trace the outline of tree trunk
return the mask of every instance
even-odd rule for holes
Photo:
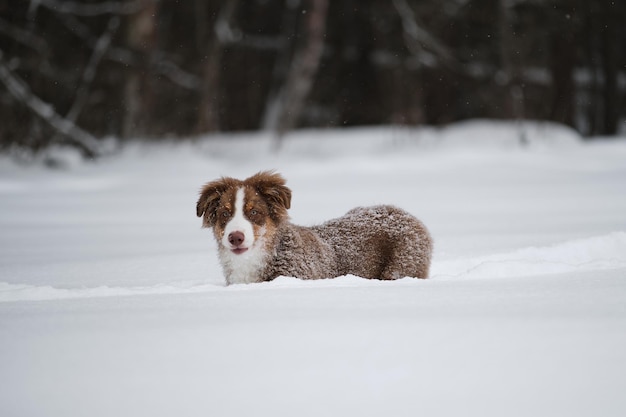
[[[218,94],[222,51],[218,41],[214,40],[209,46],[206,60],[203,66],[203,75],[201,83],[201,97],[198,109],[196,132],[199,133],[211,132],[220,130],[220,125],[218,109],[219,109],[219,98]]]
[[[500,41],[499,45],[500,53],[500,69],[501,75],[499,79],[504,88],[505,93],[503,96],[504,101],[503,106],[503,114],[505,118],[520,119],[523,115],[523,106],[518,101],[520,100],[519,83],[519,75],[518,71],[519,63],[515,55],[515,37],[512,26],[513,22],[511,7],[507,0],[499,0],[498,4],[499,10],[499,17],[498,21]]]
[[[230,22],[238,4],[238,0],[228,0],[221,9],[215,20],[211,26],[214,30],[206,36],[200,35],[200,37],[204,38],[207,46],[205,52],[205,57],[202,66],[202,71],[203,75],[200,88],[201,97],[198,110],[196,132],[200,133],[216,131],[220,131],[219,106],[219,84],[221,69],[223,44],[229,39],[222,39],[226,36],[221,32],[230,30]]]
[[[125,103],[125,114],[122,134],[124,138],[146,135],[149,131],[150,114],[153,103],[153,97],[149,77],[149,63],[156,44],[157,1],[151,0],[141,0],[143,4],[137,12],[128,16],[126,44],[132,49],[139,52],[144,62],[137,67],[129,69],[124,91]]]
[[[308,0],[309,8],[304,10],[306,14],[306,31],[305,44],[296,51],[288,75],[274,104],[276,107],[270,111],[266,126],[277,133],[279,147],[284,134],[296,127],[302,113],[305,101],[312,87],[321,59],[324,47],[325,28],[328,0]]]
[[[519,123],[519,140],[521,145],[526,145],[527,141],[526,134],[521,123],[524,118],[524,93],[520,77],[519,69],[521,65],[518,58],[515,53],[516,49],[516,45],[515,35],[513,31],[513,19],[511,7],[511,3],[506,0],[499,0],[498,4],[499,10],[499,20],[500,49],[502,82],[505,92],[503,105],[504,113],[504,117],[514,119]]]
[[[299,9],[301,0],[286,1],[285,7],[282,13],[282,25],[281,36],[285,42],[285,46],[279,50],[275,60],[272,75],[270,82],[270,89],[265,106],[262,122],[262,130],[276,131],[278,116],[278,111],[280,111],[280,103],[284,82],[288,75],[293,53],[293,49],[291,46],[291,39],[297,39],[297,12]]]
[[[596,22],[592,1],[583,2],[583,10],[585,18],[584,23],[584,31],[581,36],[584,40],[584,49],[585,65],[589,72],[590,78],[589,85],[585,87],[584,93],[586,98],[585,103],[585,114],[587,129],[583,133],[589,136],[594,135],[598,133],[599,115],[601,110],[600,106],[596,105],[596,101],[600,95],[600,78],[596,62],[598,54],[595,41],[593,34],[596,33],[597,22]]]
[[[602,66],[604,82],[604,88],[603,101],[604,113],[603,124],[601,133],[605,135],[616,135],[619,121],[618,109],[619,95],[617,64],[615,45],[616,34],[614,32],[614,26],[616,23],[612,14],[612,7],[607,1],[603,6],[604,27],[602,29],[601,41],[602,43]]]
[[[573,115],[574,109],[575,87],[573,76],[574,67],[576,62],[576,44],[574,41],[574,34],[567,30],[565,24],[564,26],[552,34],[551,45],[551,53],[549,67],[551,73],[552,83],[552,104],[550,114],[551,120],[573,126],[574,124]],[[574,13],[573,9],[567,12]]]

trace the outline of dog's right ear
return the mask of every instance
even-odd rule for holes
[[[262,171],[245,180],[245,184],[252,186],[259,194],[263,195],[269,205],[270,215],[274,220],[286,219],[288,216],[287,211],[290,207],[291,203],[291,191],[286,185],[286,180],[279,174],[273,171]]]
[[[228,186],[228,179],[222,177],[222,179],[210,182],[204,185],[200,192],[200,196],[197,202],[196,211],[197,216],[203,218],[203,227],[212,227],[216,224],[217,215],[216,213],[219,206],[221,196]]]

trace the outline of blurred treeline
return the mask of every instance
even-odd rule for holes
[[[443,124],[466,118],[544,119],[569,124],[585,135],[615,134],[626,114],[626,1],[598,0],[353,0],[0,0],[0,147],[22,146],[40,150],[53,142],[69,142],[79,147],[87,154],[98,153],[99,138],[106,136],[154,138],[166,136],[186,136],[218,131],[270,129],[280,134],[297,127],[390,124]]]

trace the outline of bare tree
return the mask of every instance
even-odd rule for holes
[[[521,122],[524,118],[524,92],[520,80],[520,72],[521,64],[519,58],[519,46],[516,45],[516,41],[514,29],[514,15],[512,7],[515,4],[509,0],[498,0],[498,25],[500,40],[499,47],[500,51],[500,69],[498,78],[504,88],[505,94],[503,95],[504,117],[517,120],[519,124],[519,139],[521,146],[527,143],[526,133]]]
[[[96,157],[100,152],[100,145],[97,139],[87,132],[81,129],[70,120],[58,114],[50,104],[45,102],[33,93],[25,82],[12,72],[10,68],[4,63],[2,50],[0,53],[0,81],[4,84],[11,95],[17,100],[28,107],[34,113],[45,121],[66,141],[79,148],[86,157]]]
[[[277,146],[280,146],[284,134],[296,126],[302,113],[305,101],[312,87],[323,54],[326,23],[326,17],[328,5],[328,0],[310,0],[306,3],[310,6],[302,11],[306,16],[305,22],[306,34],[304,44],[296,51],[286,78],[276,98],[270,105],[265,122],[265,128],[277,133]]]
[[[123,46],[111,44],[105,51],[103,58],[123,65],[129,67],[141,67],[146,68],[152,73],[166,77],[168,80],[180,87],[189,90],[195,90],[199,88],[200,84],[200,78],[195,75],[183,69],[174,62],[168,54],[158,51],[154,51],[147,62],[144,52],[140,50],[129,49]],[[79,20],[73,14],[58,14],[59,21],[64,25],[66,29],[75,34],[88,49],[98,49],[98,43],[102,39],[97,37],[92,33],[90,28]],[[134,8],[129,10],[136,12]],[[121,15],[115,15],[111,17],[120,16]]]
[[[550,54],[548,66],[551,75],[552,95],[552,100],[549,119],[562,123],[573,125],[574,105],[576,90],[574,79],[574,71],[576,64],[576,51],[577,45],[575,37],[575,20],[576,8],[569,0],[554,2],[555,11],[554,16],[551,20],[555,22],[555,26],[550,32]]]
[[[603,102],[604,112],[603,125],[601,133],[605,135],[612,135],[616,134],[619,120],[619,104],[618,63],[617,42],[614,41],[617,37],[616,29],[619,25],[623,25],[623,21],[619,23],[616,13],[618,10],[614,3],[606,2],[601,2],[602,10],[601,14],[604,22],[604,28],[601,33],[602,72],[604,80],[604,89]]]
[[[266,103],[265,110],[262,121],[262,128],[265,130],[276,130],[277,120],[278,102],[284,86],[293,56],[293,49],[291,45],[290,39],[295,39],[297,30],[297,14],[301,5],[301,0],[287,0],[281,17],[282,23],[282,30],[281,36],[284,41],[285,46],[279,50],[275,61],[271,80],[270,81],[270,89]]]
[[[220,127],[218,108],[219,108],[219,94],[218,96],[220,72],[222,57],[222,51],[225,45],[235,41],[239,37],[231,27],[230,22],[235,11],[239,0],[228,0],[219,13],[213,25],[213,32],[209,37],[205,51],[205,56],[202,68],[203,75],[200,88],[201,98],[198,111],[196,131],[199,133],[211,131],[218,131]],[[203,39],[206,36],[198,36]]]
[[[148,131],[148,126],[150,110],[153,104],[153,97],[151,84],[146,69],[155,50],[156,36],[157,2],[153,0],[140,0],[141,5],[136,12],[128,16],[127,25],[127,43],[130,48],[140,53],[144,61],[142,66],[130,70],[126,80],[124,95],[125,112],[123,128],[123,136],[127,138],[138,135],[145,135]]]
[[[80,83],[77,89],[74,101],[67,114],[64,118],[71,123],[75,123],[78,117],[83,110],[90,93],[91,85],[95,77],[97,68],[99,64],[109,47],[113,36],[120,24],[120,17],[115,15],[110,18],[107,27],[96,43],[89,60],[83,72]],[[51,141],[55,142],[58,140],[58,132]]]

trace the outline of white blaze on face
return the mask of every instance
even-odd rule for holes
[[[233,217],[231,219],[226,225],[222,239],[222,245],[227,248],[233,249],[235,247],[229,243],[229,235],[234,232],[239,232],[244,234],[244,241],[240,247],[243,248],[250,248],[254,242],[254,232],[252,223],[244,217],[245,194],[244,187],[237,189],[235,200]]]

